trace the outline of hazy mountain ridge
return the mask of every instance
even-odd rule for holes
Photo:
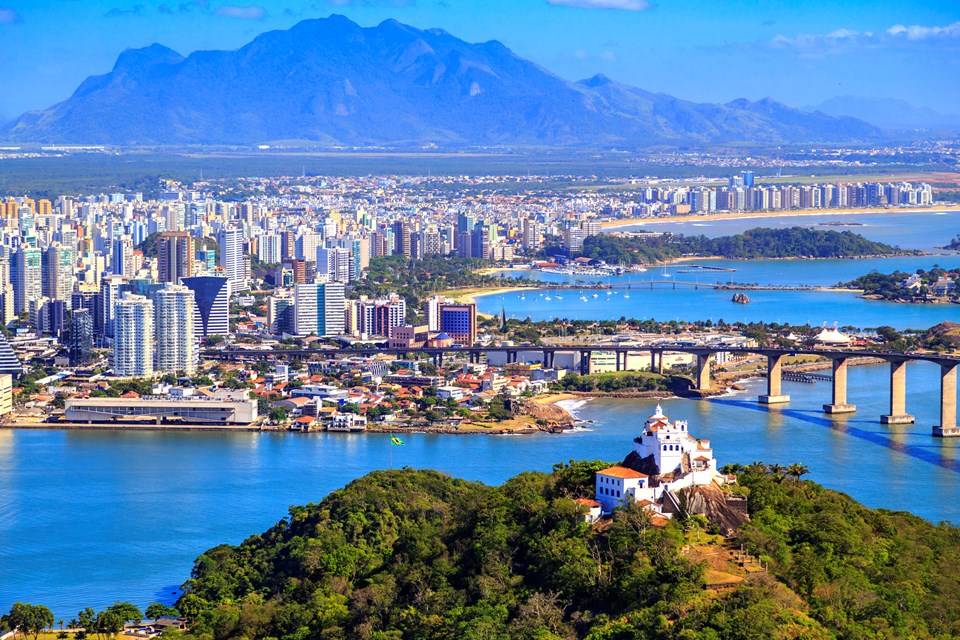
[[[891,98],[872,98],[846,95],[834,97],[818,105],[804,108],[807,112],[818,111],[830,116],[848,116],[854,114],[859,118],[881,128],[896,130],[911,129],[941,129],[960,130],[960,114],[944,114],[927,107],[917,107],[906,100]]]
[[[755,102],[737,101],[724,105],[695,103],[617,83],[601,75],[573,84],[518,56],[497,41],[469,44],[440,29],[421,30],[390,20],[366,29],[337,14],[326,19],[303,21],[289,30],[266,32],[236,51],[197,51],[185,57],[159,44],[123,52],[110,73],[86,79],[69,99],[46,110],[26,113],[5,128],[4,138],[21,141],[122,144],[245,144],[284,140],[312,140],[322,144],[359,146],[458,145],[630,146],[642,144],[751,141],[766,143],[863,140],[880,137],[879,129],[855,119],[805,113],[768,99]]]

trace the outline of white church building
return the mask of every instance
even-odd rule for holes
[[[642,434],[635,440],[634,451],[641,460],[652,456],[658,472],[654,477],[623,466],[613,466],[596,473],[595,500],[600,503],[603,513],[610,513],[615,507],[641,501],[658,502],[667,491],[675,491],[695,485],[708,485],[714,482],[723,482],[723,476],[717,472],[717,464],[709,440],[698,440],[689,434],[686,420],[671,423],[658,404],[655,413],[646,420]]]

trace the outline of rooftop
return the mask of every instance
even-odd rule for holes
[[[624,479],[634,479],[647,478],[647,475],[622,466],[613,466],[597,472],[600,475]]]

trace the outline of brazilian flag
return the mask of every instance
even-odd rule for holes
[[[391,436],[391,444],[397,446],[404,446],[404,441],[400,438],[396,436]]]

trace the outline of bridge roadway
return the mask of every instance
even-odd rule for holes
[[[765,404],[789,403],[790,396],[782,393],[782,360],[788,356],[809,355],[825,357],[832,361],[832,402],[822,406],[826,414],[854,413],[857,407],[847,400],[847,369],[849,359],[868,357],[888,361],[890,370],[890,390],[889,413],[880,416],[880,422],[886,424],[913,424],[916,418],[906,412],[906,364],[912,361],[930,362],[939,366],[941,371],[940,425],[933,426],[933,435],[941,437],[958,437],[960,433],[957,423],[957,377],[960,358],[935,354],[878,352],[843,349],[808,348],[794,349],[735,347],[720,345],[686,345],[675,343],[657,343],[643,346],[622,346],[605,344],[524,346],[391,348],[387,347],[329,348],[309,350],[281,350],[229,349],[204,351],[202,355],[208,359],[234,361],[259,360],[271,357],[303,357],[318,356],[337,357],[388,354],[402,356],[415,353],[431,356],[436,364],[441,365],[445,355],[466,355],[471,362],[480,362],[484,353],[505,353],[508,364],[517,362],[520,354],[542,353],[542,363],[552,369],[556,353],[573,353],[579,354],[581,374],[587,373],[591,356],[594,352],[616,353],[616,371],[625,370],[629,353],[651,353],[651,367],[663,374],[663,353],[684,353],[696,356],[694,385],[700,391],[711,391],[711,361],[715,353],[760,355],[767,359],[766,393],[759,396],[758,401]]]

